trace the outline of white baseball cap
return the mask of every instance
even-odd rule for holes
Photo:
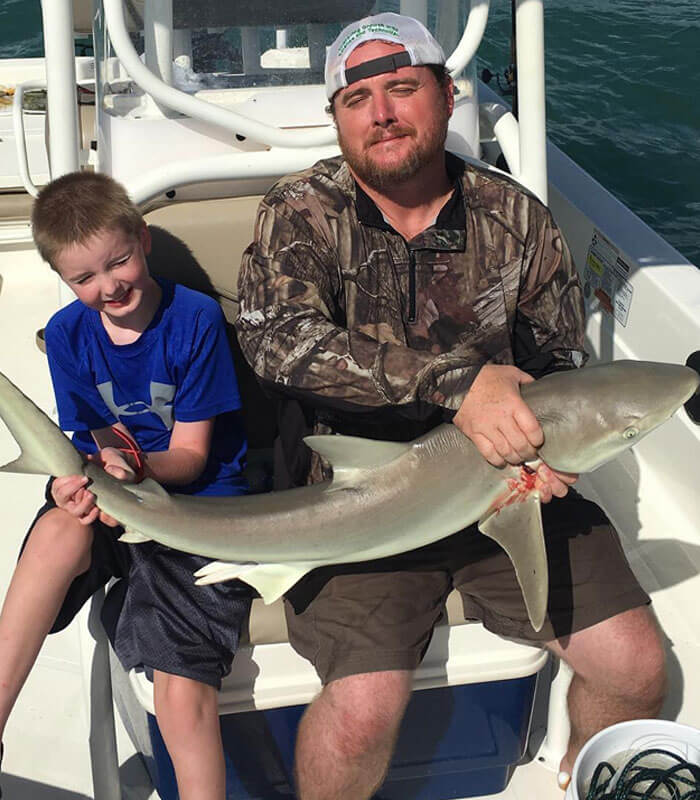
[[[327,98],[331,100],[337,91],[356,81],[386,72],[394,71],[402,66],[445,65],[445,56],[441,46],[424,25],[414,18],[390,12],[386,12],[364,18],[345,27],[328,49],[325,67],[325,83]],[[401,45],[405,51],[368,61],[349,69],[345,67],[347,59],[358,45],[371,40],[379,40]]]

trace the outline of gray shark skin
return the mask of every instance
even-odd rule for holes
[[[155,540],[170,547],[219,560],[198,571],[200,583],[240,578],[256,588],[266,602],[272,602],[290,588],[303,574],[318,566],[372,560],[421,547],[478,522],[480,531],[501,544],[513,563],[533,628],[541,630],[546,614],[548,578],[539,499],[530,467],[491,467],[468,439],[454,425],[443,425],[410,443],[393,443],[341,436],[310,436],[305,442],[333,464],[333,481],[271,494],[236,497],[196,497],[166,493],[156,482],[148,479],[137,486],[121,483],[82,457],[58,427],[0,372],[0,415],[22,450],[19,458],[0,471],[89,476],[99,507],[125,525],[125,541]],[[619,455],[669,418],[699,388],[700,376],[691,368],[661,363],[624,361],[553,374],[522,387],[522,396],[542,424],[546,440],[538,455],[554,469],[570,472],[588,472]]]

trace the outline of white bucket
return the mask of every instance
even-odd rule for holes
[[[602,762],[609,762],[612,756],[630,750],[630,758],[637,752],[650,749],[664,749],[695,765],[700,765],[700,730],[674,722],[659,720],[644,719],[623,722],[604,729],[589,740],[579,753],[573,768],[571,782],[565,796],[565,800],[585,800],[587,787],[598,764]]]

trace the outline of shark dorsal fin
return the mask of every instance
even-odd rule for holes
[[[342,476],[356,471],[373,469],[384,465],[396,459],[411,449],[411,443],[388,442],[343,435],[312,435],[304,438],[304,442],[332,465],[334,474],[334,484]]]

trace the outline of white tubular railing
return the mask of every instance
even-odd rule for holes
[[[27,154],[23,112],[23,103],[25,91],[37,89],[46,89],[46,81],[26,81],[16,85],[12,108],[13,128],[15,139],[15,147],[17,158],[19,174],[25,189],[32,197],[37,197],[39,190],[31,178]]]
[[[173,21],[172,0],[147,0],[144,7],[144,29],[146,66],[159,78],[166,84],[172,85],[173,35]]]
[[[123,0],[103,0],[105,16],[111,42],[115,53],[129,75],[140,88],[150,95],[157,104],[267,145],[284,148],[304,148],[333,144],[336,139],[335,129],[330,126],[315,130],[285,130],[256,121],[232,111],[191,96],[165,83],[156,76],[143,64],[135,50],[127,31],[123,8]],[[455,74],[462,70],[473,57],[482,38],[488,16],[489,0],[472,0],[466,28],[458,46],[446,64],[451,73]]]
[[[483,37],[488,18],[490,0],[471,0],[470,9],[466,27],[459,43],[454,52],[447,58],[446,67],[453,76],[462,71],[475,55]]]
[[[492,126],[494,134],[513,177],[520,180],[520,136],[518,122],[511,111],[499,103],[489,102],[480,104],[480,110]]]
[[[335,156],[339,153],[337,145],[306,149],[274,148],[264,151],[235,153],[235,154],[196,159],[189,162],[174,162],[149,171],[141,177],[129,179],[127,184],[131,198],[137,204],[143,204],[170,189],[198,182],[258,178],[274,178],[306,168],[318,160]]]
[[[546,144],[546,120],[544,54],[544,21],[543,0],[516,0],[516,33],[519,151],[520,155],[518,180],[529,189],[546,205],[548,200],[548,190]]]
[[[542,0],[518,0],[516,23],[517,55],[517,90],[519,119],[504,105],[493,91],[486,87],[486,93],[490,100],[480,104],[480,111],[491,124],[496,139],[505,158],[512,176],[533,193],[546,205],[548,200],[548,186],[546,120],[544,81],[544,31],[542,7]]]
[[[49,147],[50,175],[53,179],[79,168],[79,146],[80,141],[76,89],[76,75],[73,34],[73,17],[72,0],[42,0],[42,21],[44,34],[47,87],[47,111],[49,123]]]

